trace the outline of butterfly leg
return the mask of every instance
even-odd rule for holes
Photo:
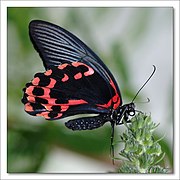
[[[112,129],[111,134],[111,141],[110,150],[110,154],[112,158],[112,162],[114,166],[114,147],[113,143],[114,139],[114,126],[115,124],[112,120],[111,125]]]

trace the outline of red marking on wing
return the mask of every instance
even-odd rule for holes
[[[113,81],[111,80],[110,79],[110,83],[114,90],[115,90],[115,94],[112,98],[113,106],[114,109],[117,109],[119,106],[121,102],[121,100],[117,92],[117,90],[115,86]]]
[[[40,81],[40,78],[37,77],[33,79],[32,82],[33,85],[38,85]]]
[[[74,75],[74,79],[77,79],[75,80],[82,78],[82,73],[78,72],[80,73],[76,73],[78,74]]]
[[[65,63],[65,64],[60,65],[59,64],[58,69],[62,69],[61,70],[67,67],[69,64]]]
[[[61,112],[65,112],[69,107],[70,106],[61,105]]]
[[[33,95],[34,86],[29,86],[28,89],[27,87],[25,92],[29,95]]]
[[[98,107],[107,108],[109,108],[110,107],[112,103],[112,99],[111,98],[107,104],[100,105],[102,104],[97,104]]]
[[[93,69],[89,67],[89,69],[86,73],[85,71],[84,74],[85,76],[89,76],[93,74],[94,74],[94,70]]]
[[[74,62],[71,64],[75,67],[77,67],[81,65],[87,67],[88,69],[88,71],[84,72],[84,76],[89,76],[93,74],[94,74],[94,70],[92,68],[85,64],[80,62]]]
[[[79,100],[68,100],[68,104],[66,105],[77,105],[81,104],[85,104],[89,103],[81,99]],[[65,104],[64,103],[64,105],[65,105]]]
[[[46,119],[50,119],[49,115],[48,117],[49,112],[42,112],[38,114],[35,115],[38,116],[42,116]]]
[[[63,82],[67,81],[69,78],[67,74],[64,74],[64,77],[60,80]]]
[[[58,113],[58,115],[54,118],[60,118],[63,114],[62,113]]]
[[[53,88],[56,83],[56,80],[55,80],[51,78],[50,77],[50,82],[48,86],[45,87],[49,88]]]
[[[27,98],[29,102],[35,102],[35,97],[33,96],[28,96]]]
[[[45,98],[48,102],[49,103],[45,105],[60,105],[62,107],[63,105],[63,109],[64,109],[68,110],[65,108],[67,108],[72,105],[86,104],[89,103],[81,99],[77,100],[68,100],[68,102],[66,103],[56,103],[56,100],[58,99],[52,98]]]
[[[24,108],[26,112],[27,111],[30,112],[34,111],[33,108],[30,104],[31,103],[26,103]]]
[[[51,117],[49,117],[49,113],[51,112],[42,112],[40,113],[35,115],[38,116],[42,116],[46,119],[51,119]],[[59,118],[64,114],[61,113],[57,113],[59,114],[55,117],[53,118]]]
[[[84,66],[86,64],[79,62],[72,62],[72,65],[75,67],[79,67],[77,66],[83,65]]]
[[[109,100],[107,104],[95,104],[99,107],[105,108],[109,108],[112,104],[113,105],[113,109],[117,109],[119,106],[121,102],[121,100],[118,94],[115,86],[112,80],[110,80],[110,83],[115,92],[115,95]]]
[[[46,97],[47,98],[43,98],[46,99],[48,101],[48,105],[52,105],[51,106],[56,104],[56,100],[58,99],[54,98]]]
[[[86,104],[89,103],[81,99],[77,100],[68,100],[68,102],[66,103],[56,103],[56,100],[58,99],[52,98],[45,98],[48,102],[49,103],[45,105],[58,105],[63,106],[64,110],[65,109],[72,105]]]
[[[51,70],[47,70],[44,74],[44,75],[49,76],[52,74],[52,70],[50,69]]]
[[[118,98],[118,101],[114,104],[113,108],[116,109],[119,107],[121,100],[120,102],[120,98]]]
[[[43,104],[43,106],[47,109],[45,110],[52,111],[52,105],[47,104]]]
[[[55,106],[59,106],[61,109],[60,113],[61,112],[63,112],[68,111],[66,110],[70,107],[66,105],[57,105],[59,104],[56,105]],[[49,111],[53,111],[52,106],[53,108],[54,105],[46,104],[41,104]]]
[[[43,89],[44,93],[43,95],[36,96],[38,97],[45,98],[50,97],[49,92],[50,94],[50,89],[49,88],[41,87],[37,87],[35,88]],[[35,96],[33,93],[33,91],[35,87],[36,86],[29,86],[26,90],[26,94],[28,94],[30,96]]]

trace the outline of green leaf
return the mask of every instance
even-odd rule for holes
[[[120,151],[119,155],[127,159],[123,164],[119,167],[118,172],[123,173],[161,173],[167,173],[166,168],[164,168],[160,166],[154,165],[159,163],[164,157],[164,153],[162,153],[161,147],[157,140],[155,140],[153,133],[157,126],[152,120],[150,116],[147,116],[141,113],[140,113],[131,119],[132,124],[127,125],[127,128],[121,137],[122,140],[123,138],[124,148]],[[160,157],[158,156],[163,155]]]

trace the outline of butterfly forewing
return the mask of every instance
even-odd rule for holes
[[[34,45],[34,46],[39,53],[43,61],[45,68],[47,69],[51,66],[58,66],[58,65],[70,62],[82,62],[93,68],[106,82],[106,86],[109,86],[110,91],[111,91],[111,87],[110,80],[112,80],[117,92],[119,97],[121,98],[120,92],[116,82],[113,76],[109,70],[106,66],[96,54],[86,45],[78,38],[74,35],[66,30],[54,24],[43,21],[37,20],[35,20],[30,23],[29,28],[30,37]],[[121,103],[122,105],[122,100]]]

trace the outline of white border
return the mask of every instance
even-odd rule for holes
[[[66,179],[121,179],[179,179],[179,132],[179,70],[179,1],[175,1],[170,1],[1,1],[1,112],[1,161],[0,166],[2,179],[61,179],[59,178]],[[174,139],[175,144],[174,155],[174,174],[156,175],[152,174],[144,175],[132,174],[134,175],[126,174],[83,174],[79,175],[73,174],[15,174],[9,174],[5,171],[7,171],[7,118],[7,25],[7,7],[42,7],[89,7],[150,7],[174,7],[175,19],[174,24],[175,28],[174,30],[175,36],[174,41],[175,39],[174,45],[176,49],[174,51],[175,64],[174,67],[175,70],[174,75],[175,79],[174,80],[175,85],[174,89],[175,105],[175,121],[174,132],[175,130]]]
[[[71,1],[57,1],[59,0],[53,1],[43,0],[39,1],[35,1],[29,0],[25,1],[21,0],[18,1],[14,0],[10,1],[6,0],[2,0],[1,2],[3,7],[25,7],[23,6],[30,7],[175,7],[173,8],[177,7],[178,9],[179,2],[176,1],[178,0],[165,0],[155,1],[157,0],[151,1],[147,1],[141,0],[137,1],[133,0],[121,1],[107,1],[109,0],[103,1],[75,1],[77,0]]]

